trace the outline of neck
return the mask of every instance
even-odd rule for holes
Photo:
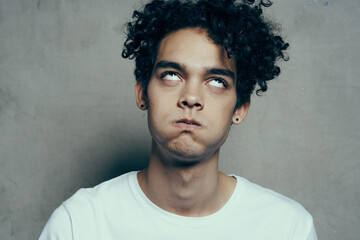
[[[157,154],[157,151],[153,147],[148,168],[145,169],[138,174],[138,180],[141,187],[148,198],[156,205],[165,210],[179,215],[196,217],[209,215],[219,210],[226,202],[230,197],[236,185],[236,180],[218,171],[218,163],[219,151],[217,151],[211,156],[204,160],[199,159],[193,164],[186,164],[182,166],[175,164],[168,164],[173,160],[169,159],[162,159],[163,155]]]

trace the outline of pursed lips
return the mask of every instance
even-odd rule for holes
[[[193,130],[202,128],[202,126],[198,121],[191,119],[179,119],[181,120],[176,120],[174,123],[175,126],[181,128],[185,129],[189,129]]]

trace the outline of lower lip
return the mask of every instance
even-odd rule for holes
[[[173,124],[177,127],[184,129],[194,130],[202,128],[201,126],[193,124],[189,124],[182,122],[176,122]]]

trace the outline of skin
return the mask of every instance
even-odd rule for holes
[[[140,186],[149,199],[162,209],[179,215],[196,217],[209,215],[219,210],[231,196],[236,185],[236,180],[218,171],[219,152],[228,135],[232,124],[240,124],[246,115],[250,104],[246,103],[236,109],[236,91],[235,87],[236,75],[235,59],[228,57],[223,47],[214,43],[208,36],[205,30],[198,28],[186,28],[174,32],[166,36],[160,43],[157,57],[147,91],[147,99],[139,82],[135,87],[137,104],[143,110],[148,109],[148,124],[152,139],[152,149],[149,164],[147,168],[138,173],[138,179]]]

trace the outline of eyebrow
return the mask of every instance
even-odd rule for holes
[[[207,71],[208,74],[212,74],[226,76],[232,78],[233,82],[235,79],[235,75],[231,70],[218,68],[209,68]]]
[[[175,62],[168,61],[162,60],[163,61],[159,61],[155,66],[153,71],[155,72],[158,68],[171,68],[181,71],[185,71],[186,69],[186,67],[185,66]]]
[[[175,69],[179,71],[184,71],[188,68],[182,64],[181,64],[174,62],[163,60],[161,61],[159,61],[155,66],[153,71],[155,72],[157,69],[162,68],[171,68]],[[231,70],[222,68],[208,68],[206,71],[207,74],[212,74],[226,76],[232,78],[233,82],[235,79],[235,74]]]

